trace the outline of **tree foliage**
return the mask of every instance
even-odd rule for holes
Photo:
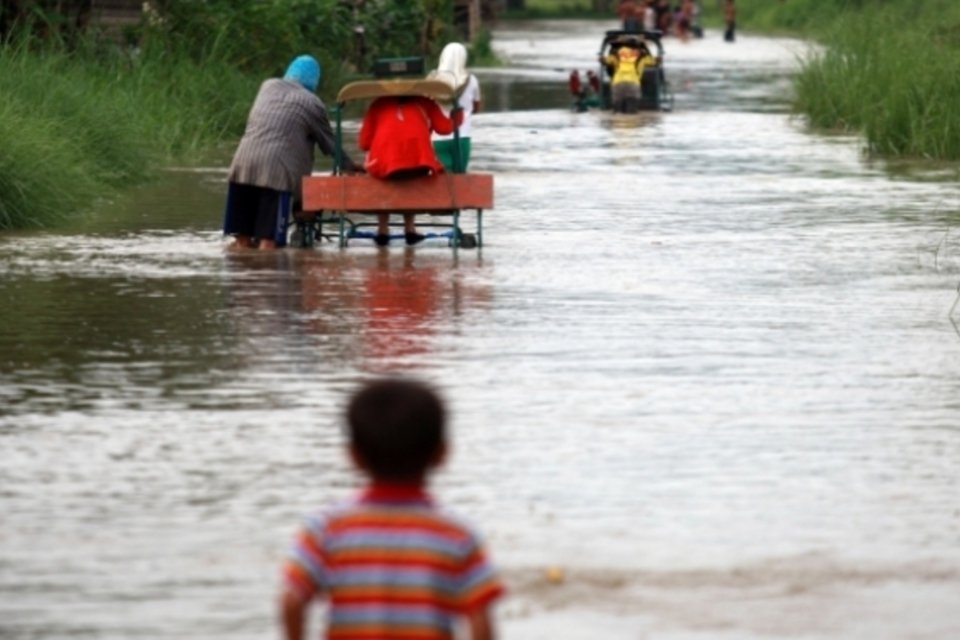
[[[353,70],[366,71],[374,59],[387,56],[434,55],[451,29],[452,0],[155,0],[142,4],[143,18],[138,26],[125,28],[121,38],[109,33],[111,39],[137,48],[152,47],[187,55],[196,62],[214,59],[229,61],[242,70],[258,74],[273,72],[299,53],[310,53],[327,63],[328,67],[344,65]],[[71,45],[84,36],[94,35],[101,27],[94,21],[95,9],[91,0],[5,0],[0,7],[0,36],[5,40],[29,38],[40,43],[56,40]]]

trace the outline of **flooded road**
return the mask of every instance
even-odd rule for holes
[[[472,169],[496,175],[496,209],[487,213],[483,253],[432,246],[377,252],[369,246],[244,256],[223,253],[219,230],[225,167],[172,171],[69,231],[0,237],[0,512],[0,638],[276,638],[273,606],[278,566],[302,514],[353,492],[360,481],[343,456],[339,416],[345,392],[370,373],[402,370],[439,384],[453,408],[454,452],[434,486],[439,497],[482,529],[512,591],[497,613],[502,637],[512,639],[940,639],[960,636],[960,335],[948,316],[960,277],[960,187],[955,166],[895,165],[865,159],[857,137],[814,134],[789,113],[789,78],[804,47],[796,41],[743,37],[731,47],[714,32],[686,45],[667,40],[667,72],[675,95],[674,112],[625,116],[570,112],[566,75],[592,66],[606,22],[503,26],[494,36],[507,67],[478,71],[489,110],[475,119]],[[562,569],[562,582],[547,581],[547,568]]]

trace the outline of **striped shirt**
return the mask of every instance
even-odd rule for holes
[[[474,532],[437,508],[428,495],[418,488],[373,486],[357,500],[309,518],[297,538],[283,572],[285,590],[297,594],[303,602],[320,595],[330,601],[327,638],[333,640],[409,639],[413,640],[452,639],[455,618],[481,610],[502,594],[503,588]]]
[[[324,104],[319,97],[295,82],[275,78],[267,80],[262,84],[249,114],[245,131],[233,158],[228,176],[230,182],[257,186],[298,194],[302,177],[313,171],[315,144],[327,155],[334,155],[335,141]]]

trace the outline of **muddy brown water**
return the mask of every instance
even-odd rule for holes
[[[224,253],[219,232],[225,163],[166,170],[156,182],[100,207],[74,229],[3,236],[0,257],[0,638],[274,638],[277,569],[301,514],[351,493],[361,481],[344,459],[339,415],[346,392],[367,375],[400,370],[440,385],[453,408],[454,454],[434,484],[437,495],[483,531],[512,591],[496,612],[503,638],[559,639],[960,638],[960,378],[960,336],[949,315],[960,276],[960,190],[956,167],[870,160],[859,137],[810,132],[789,110],[790,77],[806,47],[797,41],[744,36],[733,46],[709,30],[705,40],[665,43],[676,109],[630,117],[571,112],[565,83],[568,70],[591,68],[606,22],[503,24],[493,42],[508,65],[478,72],[488,108],[475,121],[473,169],[496,175],[496,209],[487,213],[486,247],[457,254],[436,245],[378,253],[369,245],[244,256]]]

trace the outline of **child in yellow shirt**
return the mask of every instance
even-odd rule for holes
[[[612,71],[611,91],[612,107],[615,112],[628,113],[634,113],[638,111],[641,94],[641,85],[644,69],[648,66],[655,65],[656,61],[650,54],[645,44],[636,37],[631,36],[615,44],[615,48],[602,60]]]

